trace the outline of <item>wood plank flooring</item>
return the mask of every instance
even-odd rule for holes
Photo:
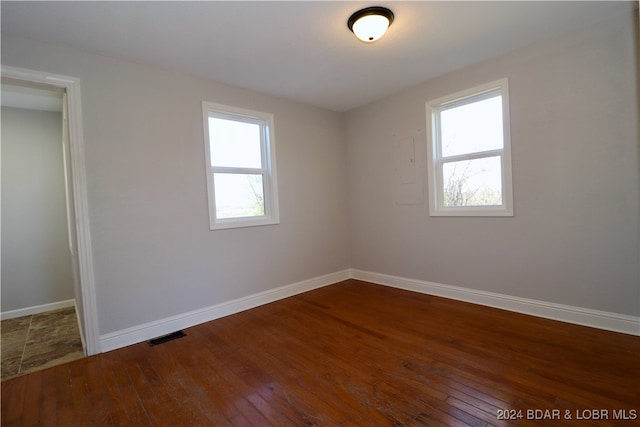
[[[461,426],[557,425],[580,426],[636,426],[640,415],[640,338],[552,321],[350,280],[184,330],[188,336],[152,347],[142,343],[2,382],[2,426],[11,426]]]

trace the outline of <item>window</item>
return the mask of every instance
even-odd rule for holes
[[[427,102],[428,152],[430,216],[513,216],[511,173],[509,112],[507,78]]]
[[[210,226],[211,230],[220,229],[275,224],[279,223],[273,128],[273,116],[269,114],[205,102],[203,104],[208,193]]]

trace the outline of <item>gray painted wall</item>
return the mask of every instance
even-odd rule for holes
[[[38,111],[2,107],[2,251],[2,312],[74,299],[74,292],[67,229],[62,148],[62,113]]]
[[[339,114],[242,89],[120,60],[87,54],[78,50],[2,36],[2,64],[81,78],[82,108],[91,231],[100,335],[110,333],[348,268],[346,145],[344,139],[343,117]],[[274,114],[281,224],[277,225],[213,231],[209,231],[202,115],[202,104],[205,100]]]
[[[110,333],[351,267],[372,271],[625,314],[639,315],[638,172],[638,109],[633,26],[628,18],[452,73],[344,115],[197,78],[58,46],[10,37],[2,38],[2,64],[81,78],[88,189],[100,334]],[[425,180],[425,101],[505,76],[510,78],[515,214],[514,218],[431,218],[421,189],[422,203],[400,205],[395,178],[393,144],[402,137],[413,136],[418,146],[418,165]],[[206,184],[201,104],[203,100],[274,113],[281,225],[208,231]],[[415,201],[416,188],[400,199]]]
[[[618,18],[597,27],[451,73],[347,114],[348,165],[352,245],[351,263],[354,268],[456,286],[637,316],[640,312],[639,233],[639,192],[637,36],[631,16]],[[426,183],[425,101],[505,77],[509,78],[515,216],[511,218],[465,218],[429,217],[426,188],[398,189],[394,167],[394,144],[402,137],[414,137],[419,151],[417,158],[419,170]],[[401,192],[421,195],[423,203],[405,205],[395,203],[411,199]]]

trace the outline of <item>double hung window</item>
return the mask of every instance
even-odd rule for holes
[[[428,152],[430,215],[435,216],[513,216],[511,172],[509,112],[507,79],[497,81],[427,102]]]
[[[273,135],[273,116],[270,114],[212,103],[204,102],[203,107],[205,126],[205,144],[208,185],[210,229],[218,229],[275,224],[279,223],[275,161],[275,147]]]

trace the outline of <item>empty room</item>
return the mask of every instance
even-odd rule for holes
[[[633,426],[640,418],[640,114],[638,2],[634,1],[381,1],[200,1],[31,2],[1,1],[2,129],[2,324],[1,425],[16,426]]]

